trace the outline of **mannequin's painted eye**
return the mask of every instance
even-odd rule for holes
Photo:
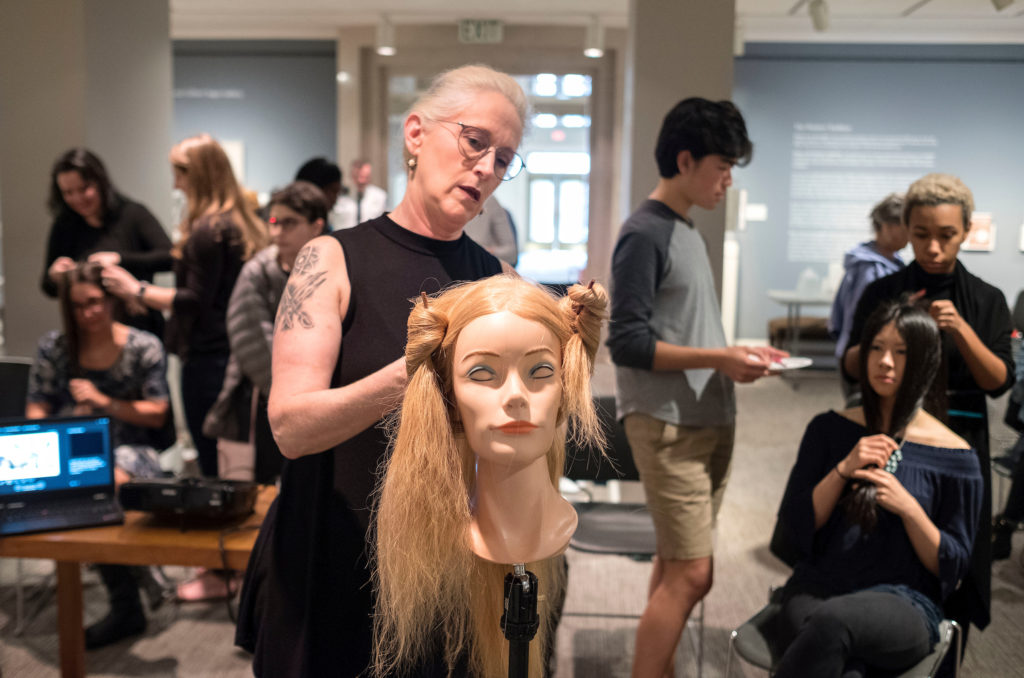
[[[535,365],[530,371],[530,377],[537,379],[543,379],[552,377],[555,373],[554,366],[546,362]]]
[[[490,367],[483,365],[478,365],[473,367],[468,371],[467,376],[471,381],[484,382],[490,381],[496,377],[496,372]]]

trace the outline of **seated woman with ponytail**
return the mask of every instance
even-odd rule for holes
[[[409,381],[396,426],[397,432],[381,489],[377,517],[375,655],[375,675],[456,676],[498,677],[508,674],[507,646],[499,622],[502,614],[504,578],[514,563],[524,563],[538,578],[540,630],[531,650],[530,677],[539,678],[564,584],[564,570],[559,558],[576,527],[576,512],[557,492],[565,456],[563,424],[568,417],[577,423],[573,429],[584,444],[601,445],[602,436],[590,393],[590,378],[608,296],[600,285],[574,285],[560,301],[540,287],[518,278],[501,275],[449,289],[436,298],[421,297],[409,317],[406,362]]]
[[[860,381],[863,387],[863,407],[818,415],[806,429],[781,505],[772,550],[795,568],[785,587],[779,632],[785,649],[775,675],[848,678],[904,669],[925,658],[937,640],[943,602],[968,570],[982,496],[982,481],[977,458],[970,446],[924,409],[943,412],[932,387],[941,362],[939,329],[926,311],[900,301],[881,305],[866,321],[860,348]]]

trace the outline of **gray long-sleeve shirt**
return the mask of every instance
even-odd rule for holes
[[[621,230],[612,261],[612,310],[607,343],[616,367],[617,410],[619,418],[634,412],[644,413],[670,424],[692,426],[714,426],[731,424],[736,416],[732,381],[713,369],[692,369],[679,372],[653,372],[652,367],[656,340],[688,347],[719,348],[727,346],[705,242],[693,226],[663,203],[647,199],[627,220]]]

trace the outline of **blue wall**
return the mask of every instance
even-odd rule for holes
[[[217,138],[243,141],[245,146],[246,186],[257,191],[269,191],[289,183],[304,160],[320,155],[336,161],[336,81],[335,44],[331,41],[178,41],[174,43],[174,85],[175,93],[173,128],[175,140],[204,131]]]
[[[787,255],[794,125],[798,123],[843,123],[859,133],[931,135],[937,138],[934,170],[905,168],[899,172],[921,175],[931,170],[956,174],[973,190],[977,211],[991,212],[997,228],[995,252],[961,252],[961,259],[968,269],[1001,289],[1011,302],[1024,286],[1024,255],[1018,247],[1024,211],[1024,46],[885,46],[749,45],[745,57],[736,60],[735,100],[745,115],[755,148],[752,164],[734,174],[735,186],[748,190],[748,202],[767,204],[768,221],[751,223],[737,235],[741,250],[737,337],[765,337],[767,320],[784,314],[784,308],[767,300],[765,289],[793,289],[801,271],[810,266],[823,278],[828,275],[828,263],[790,262]],[[864,201],[863,233],[849,244],[871,237],[867,212],[883,193]],[[827,316],[827,309],[817,307],[810,313]],[[905,190],[905,184],[888,190]]]

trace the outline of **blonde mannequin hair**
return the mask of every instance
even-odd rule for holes
[[[451,672],[460,659],[467,659],[471,675],[487,678],[507,675],[508,649],[499,624],[503,605],[503,581],[511,566],[487,562],[471,552],[468,533],[471,517],[469,498],[475,490],[475,457],[462,434],[454,398],[452,361],[460,331],[477,318],[506,310],[552,331],[561,348],[562,397],[558,421],[574,420],[573,434],[583,444],[603,448],[603,435],[591,399],[590,380],[608,298],[601,285],[572,285],[567,296],[557,301],[546,289],[514,276],[501,275],[453,287],[435,297],[418,299],[409,319],[406,361],[409,380],[402,406],[393,423],[393,449],[379,494],[376,523],[375,584],[378,596],[375,622],[374,671],[381,676],[411,668],[440,649]],[[530,676],[540,677],[554,609],[564,589],[564,573],[558,557],[527,565],[538,576],[540,629],[531,649]],[[555,488],[564,469],[565,443],[557,434],[547,455],[548,476]]]

